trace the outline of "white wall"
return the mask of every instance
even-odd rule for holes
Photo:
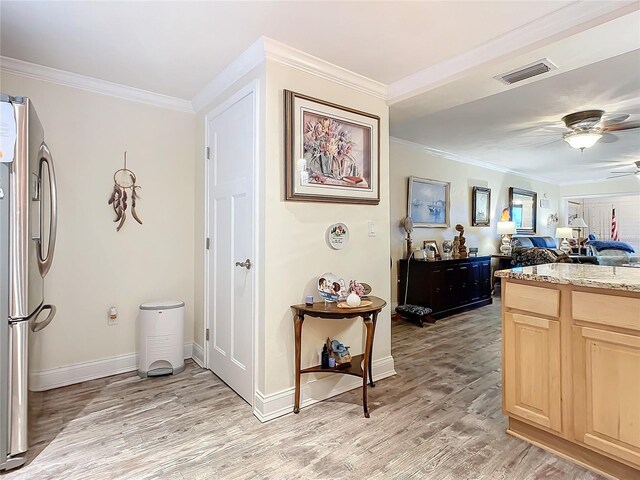
[[[451,203],[450,218],[450,228],[415,228],[412,235],[414,248],[425,240],[436,240],[440,248],[443,240],[452,238],[457,234],[454,227],[459,223],[465,226],[466,246],[471,247],[478,247],[480,255],[497,254],[500,236],[496,234],[496,225],[503,208],[509,207],[508,196],[509,187],[516,187],[538,192],[538,206],[536,235],[555,236],[555,224],[547,227],[547,220],[550,213],[558,213],[559,205],[559,186],[492,170],[435,156],[420,146],[391,138],[390,147],[390,211],[391,251],[393,259],[392,282],[392,293],[393,303],[397,302],[397,262],[403,255],[405,233],[399,224],[407,214],[407,192],[409,175],[436,180],[450,182],[450,199]],[[491,189],[491,227],[471,227],[472,186],[487,187]],[[541,209],[539,204],[545,193],[550,201],[550,209]]]
[[[58,239],[53,266],[46,280],[46,301],[57,305],[58,315],[46,329],[35,335],[31,350],[32,370],[39,371],[136,352],[136,316],[139,303],[162,299],[183,299],[186,304],[185,342],[192,342],[193,336],[194,131],[194,115],[175,112],[85,91],[2,73],[2,93],[31,97],[45,130],[45,138],[53,153],[58,184],[59,214]],[[128,165],[135,173],[142,190],[137,209],[144,225],[139,225],[129,218],[121,231],[116,233],[113,210],[106,204],[113,187],[113,172],[122,166],[123,150],[128,150]],[[107,309],[114,304],[120,312],[119,325],[107,326]]]
[[[303,302],[305,294],[317,295],[316,284],[318,276],[325,272],[332,272],[346,280],[355,279],[369,283],[373,289],[373,294],[390,302],[389,265],[389,194],[387,180],[389,175],[388,132],[388,107],[384,101],[355,90],[273,61],[267,60],[265,194],[265,344],[262,393],[268,395],[291,389],[294,384],[294,347],[293,324],[290,305]],[[285,187],[283,137],[283,89],[290,90],[380,116],[380,156],[381,200],[378,206],[284,201]],[[363,328],[361,320],[326,321],[311,318],[305,321],[303,333],[302,358],[303,367],[319,363],[318,353],[327,336],[339,339],[351,347],[352,354],[363,353]],[[374,349],[374,360],[391,356],[390,309],[388,305],[379,316]],[[343,250],[332,250],[325,242],[326,229],[335,222],[344,222],[350,228],[350,243]],[[367,237],[367,221],[374,221],[379,229],[376,237]],[[305,375],[301,382],[311,381],[314,375]],[[339,376],[333,376],[331,380],[337,382]]]

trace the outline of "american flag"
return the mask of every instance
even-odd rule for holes
[[[611,240],[615,241],[619,241],[619,237],[618,233],[617,222],[615,212],[615,208],[612,208],[611,230]]]

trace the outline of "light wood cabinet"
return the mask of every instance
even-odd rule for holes
[[[588,467],[609,478],[624,480],[640,480],[640,293],[605,289],[513,279],[503,278],[503,403],[503,410],[509,417],[509,433]]]
[[[573,326],[574,394],[574,434],[576,440],[634,464],[640,465],[640,380],[640,337],[602,329]]]
[[[534,423],[558,432],[562,431],[561,410],[561,362],[560,329],[559,321],[528,315],[506,312],[504,319],[505,362],[504,367],[504,405],[506,412],[519,416]]]

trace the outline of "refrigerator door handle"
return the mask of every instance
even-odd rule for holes
[[[47,145],[43,142],[40,148],[39,155],[40,159],[39,172],[40,179],[42,179],[43,173],[43,166],[46,164],[48,171],[50,199],[50,229],[48,243],[47,254],[45,258],[43,255],[42,243],[38,239],[38,264],[41,275],[45,277],[51,267],[55,248],[57,229],[57,219],[58,215],[57,200],[57,193],[55,175],[51,154]]]
[[[49,325],[54,318],[57,310],[55,305],[45,304],[29,323],[30,323],[30,328],[32,332],[36,332],[40,331]],[[49,314],[47,316],[43,321],[39,322],[36,321],[39,316],[44,310],[49,310]]]

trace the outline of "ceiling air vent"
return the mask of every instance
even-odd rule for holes
[[[492,77],[505,84],[510,85],[533,77],[556,69],[558,68],[549,60],[545,58],[541,60],[501,75]]]

